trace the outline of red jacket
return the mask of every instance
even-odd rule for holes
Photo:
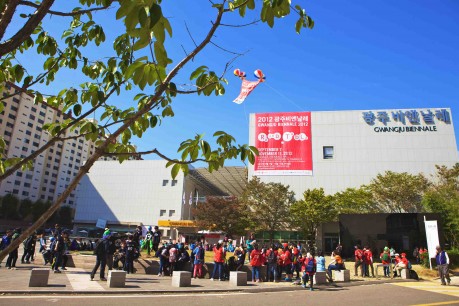
[[[250,255],[251,256],[251,260],[250,262],[251,266],[256,266],[258,267],[263,265],[264,261],[264,257],[261,251],[256,249],[252,251]]]
[[[214,262],[222,263],[225,262],[224,253],[223,247],[220,247],[218,250],[215,246],[213,250],[214,252]]]
[[[291,254],[290,250],[289,250],[282,252],[281,258],[283,261],[283,266],[286,266],[291,264],[292,263],[291,258]]]

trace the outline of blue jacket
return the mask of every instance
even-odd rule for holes
[[[436,255],[436,264],[438,265],[442,265],[447,264],[447,260],[446,253],[447,252],[443,251],[442,252]]]

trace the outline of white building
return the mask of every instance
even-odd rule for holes
[[[304,191],[308,189],[323,188],[327,194],[333,194],[351,187],[357,188],[388,170],[395,172],[407,172],[413,174],[424,173],[427,177],[436,173],[435,165],[444,165],[450,167],[459,162],[451,112],[449,108],[443,109],[404,109],[348,111],[250,114],[249,144],[259,147],[260,153],[255,165],[250,165],[248,171],[249,180],[255,175],[263,182],[274,182],[289,185],[291,190],[295,192],[297,198],[301,198]]]
[[[139,225],[148,226],[160,225],[165,236],[176,237],[177,231],[186,230],[187,224],[176,223],[170,226],[164,225],[166,221],[190,220],[191,208],[197,206],[200,201],[204,201],[206,196],[217,196],[240,195],[247,180],[247,173],[245,167],[227,167],[211,173],[202,168],[191,169],[186,178],[181,171],[175,179],[171,179],[171,168],[166,168],[167,161],[161,160],[144,160],[140,161],[125,161],[121,164],[116,161],[97,161],[93,166],[88,174],[83,177],[77,190],[77,203],[74,221],[75,227],[90,230],[94,229],[98,220],[102,220],[111,228],[117,230],[125,230]]]

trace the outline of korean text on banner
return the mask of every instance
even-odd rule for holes
[[[429,256],[429,258],[435,258],[436,256],[436,248],[439,244],[438,228],[436,219],[432,221],[425,221],[425,225],[426,235],[427,245]]]
[[[312,175],[312,147],[311,124],[311,112],[294,112],[292,113],[267,113],[255,115],[255,145],[259,151],[259,154],[256,158],[254,168],[254,175]]]

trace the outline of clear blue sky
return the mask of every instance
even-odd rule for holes
[[[209,140],[214,131],[223,130],[235,136],[239,143],[248,143],[248,117],[250,113],[264,112],[313,111],[423,108],[451,107],[453,122],[459,117],[459,17],[459,2],[454,0],[430,1],[417,0],[405,1],[386,0],[382,1],[355,0],[351,1],[329,0],[311,1],[298,1],[315,20],[315,29],[309,30],[303,29],[300,36],[294,32],[294,23],[297,17],[291,16],[277,21],[274,30],[261,23],[248,27],[225,27],[218,30],[213,41],[221,47],[234,52],[248,52],[233,63],[231,71],[226,76],[229,81],[225,95],[208,97],[192,95],[180,96],[174,100],[173,105],[176,116],[163,122],[161,127],[144,135],[141,140],[133,140],[141,151],[156,148],[173,158],[181,140],[193,137],[195,133],[204,133]],[[176,0],[163,2],[165,15],[170,17],[174,31],[174,37],[168,43],[170,57],[177,63],[184,55],[183,49],[191,51],[193,43],[185,28],[185,23],[195,41],[200,41],[204,36],[215,14],[207,1]],[[266,83],[260,85],[241,106],[231,102],[240,91],[240,80],[230,73],[236,68],[246,71],[249,79],[254,79],[253,74],[254,69],[262,69],[267,78]],[[233,56],[209,44],[203,53],[195,58],[192,67],[207,65],[218,73]],[[244,22],[238,18],[224,18],[223,23],[240,24],[253,21],[257,16],[250,15]],[[182,73],[179,83],[189,83],[187,75]],[[129,99],[119,98],[120,105],[127,105]],[[456,140],[459,135],[459,124],[455,124]],[[113,39],[107,26],[108,42]],[[70,80],[70,76],[59,81],[64,84]],[[54,17],[46,22],[58,22],[58,18]],[[241,165],[237,161],[227,165]],[[95,50],[93,55],[97,57],[99,52]],[[146,155],[146,159],[158,158]]]

